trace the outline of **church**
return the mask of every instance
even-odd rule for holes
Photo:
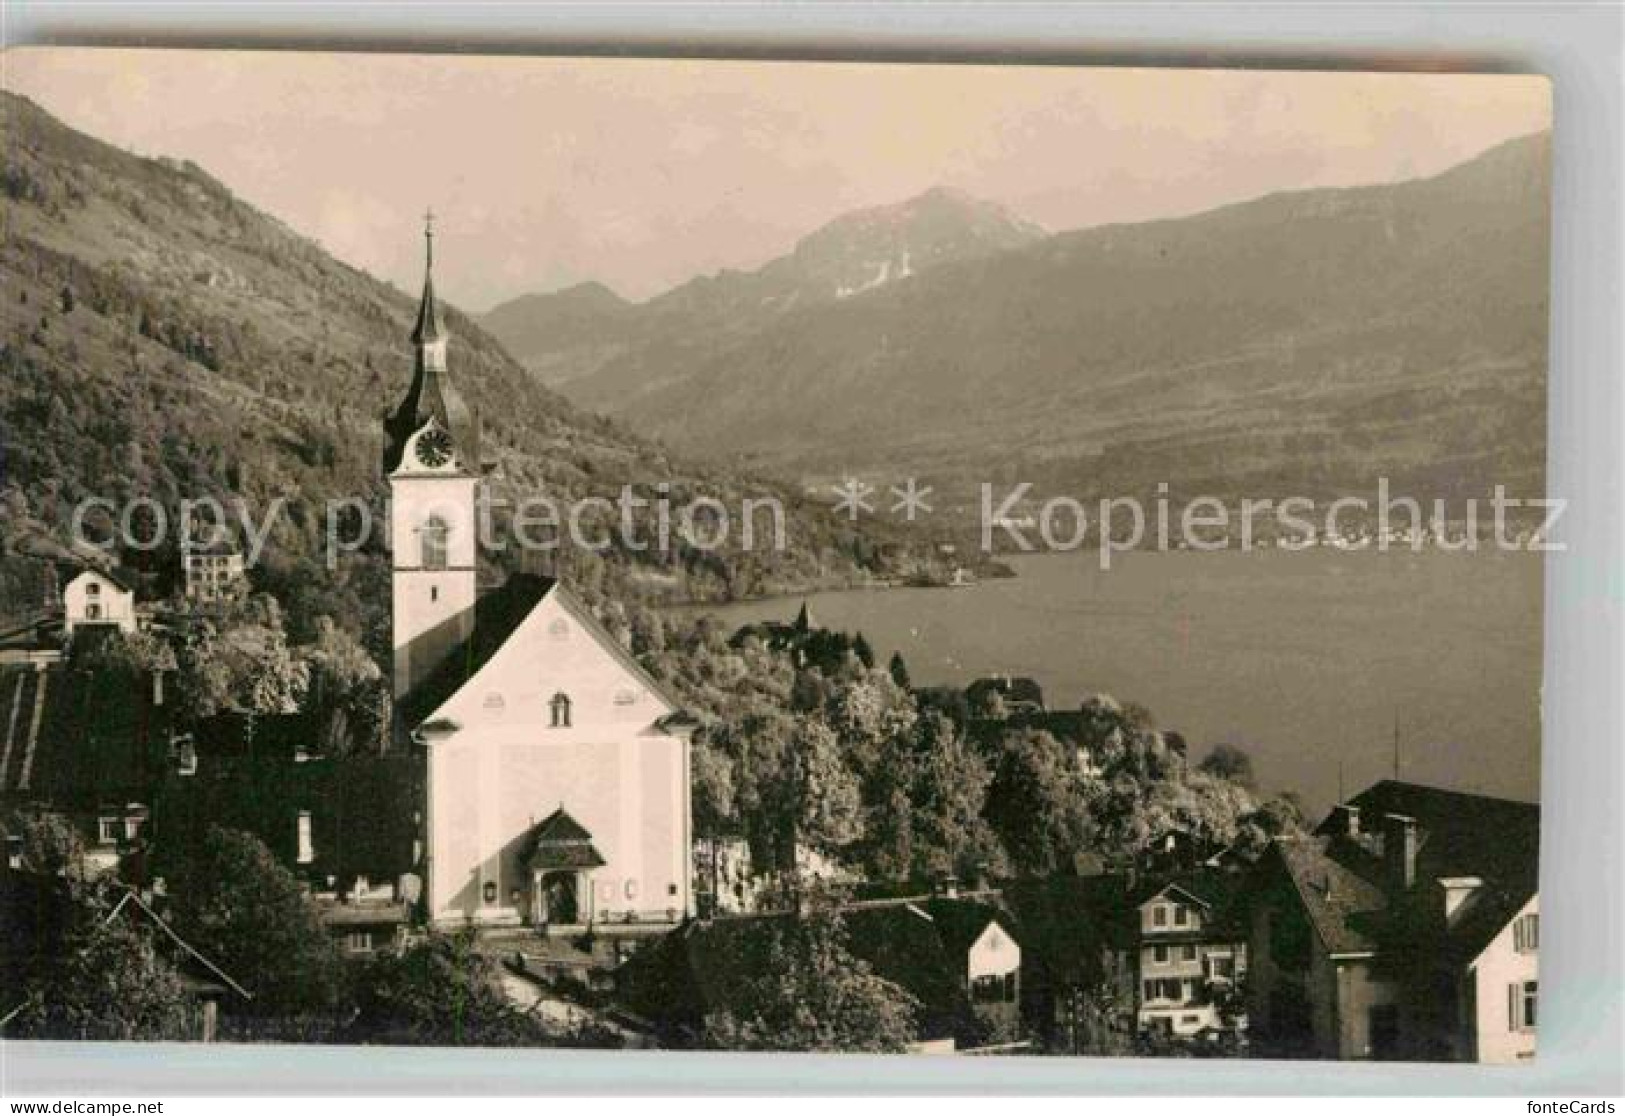
[[[406,397],[384,423],[384,468],[391,496],[393,681],[398,723],[425,752],[423,903],[432,926],[527,926],[551,930],[667,927],[692,914],[690,720],[562,582],[520,573],[492,592],[477,594],[477,496],[489,465],[481,455],[479,421],[456,389],[448,367],[448,336],[433,289],[433,225],[426,228],[426,275],[414,331],[415,369]]]

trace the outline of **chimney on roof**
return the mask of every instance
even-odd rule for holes
[[[1348,804],[1339,804],[1332,809],[1332,830],[1335,835],[1347,837],[1357,837],[1360,833],[1360,807]]]
[[[1404,815],[1391,813],[1384,816],[1383,843],[1383,857],[1389,881],[1396,889],[1408,891],[1415,884],[1418,837],[1416,819]]]
[[[941,897],[947,899],[957,899],[959,895],[959,881],[955,875],[950,874],[942,877],[939,882],[938,890]]]

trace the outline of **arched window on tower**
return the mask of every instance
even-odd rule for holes
[[[570,727],[571,723],[571,699],[562,692],[554,695],[549,702],[551,713],[551,724],[553,728]]]
[[[449,539],[449,527],[440,516],[431,516],[425,523],[421,531],[421,566],[427,570],[442,570],[446,568]]]

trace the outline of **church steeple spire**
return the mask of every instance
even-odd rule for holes
[[[422,295],[415,327],[411,337],[412,342],[421,348],[433,344],[443,343],[445,336],[442,329],[433,284],[432,270],[433,262],[434,215],[431,209],[425,212],[425,275]]]
[[[391,473],[399,466],[408,441],[432,418],[451,436],[460,467],[474,472],[481,468],[478,423],[453,384],[446,358],[450,336],[442,322],[433,285],[434,217],[432,211],[425,214],[425,274],[423,291],[411,340],[416,356],[414,372],[406,397],[385,423],[384,472]]]

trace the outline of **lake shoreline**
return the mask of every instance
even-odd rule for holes
[[[843,589],[736,602],[676,606],[682,613],[711,612],[731,628],[766,620],[788,621],[804,601],[821,626],[865,635],[880,660],[901,652],[917,685],[961,685],[992,673],[1031,676],[1043,686],[1050,709],[1073,708],[1095,692],[1147,705],[1162,727],[1182,731],[1200,753],[1222,741],[1252,749],[1262,778],[1270,787],[1300,790],[1313,805],[1333,802],[1339,780],[1354,789],[1391,774],[1395,716],[1403,734],[1403,777],[1522,799],[1538,794],[1542,555],[1526,553],[1326,550],[1306,551],[1127,552],[1110,570],[1100,570],[1090,554],[1038,554],[1013,559],[1016,578],[987,580],[954,592],[905,587]]]

